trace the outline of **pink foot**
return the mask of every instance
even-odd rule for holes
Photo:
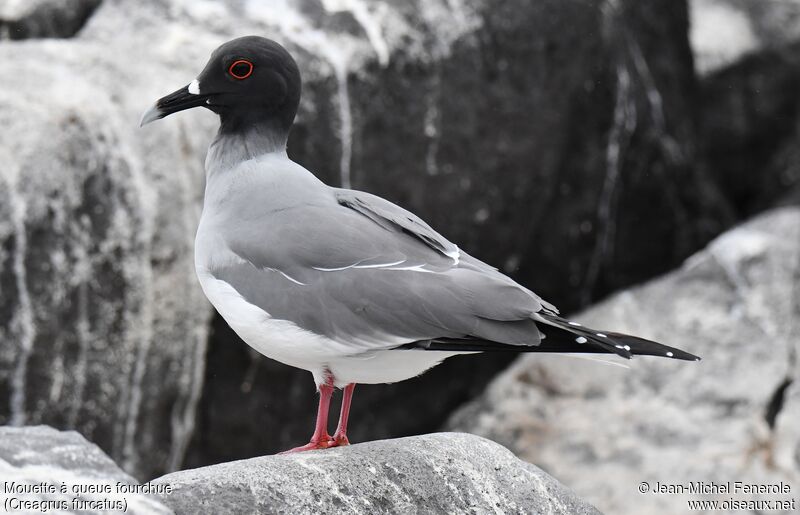
[[[346,435],[342,434],[342,435],[337,434],[333,436],[333,445],[331,446],[346,446],[350,445],[350,443]]]
[[[312,441],[307,444],[284,451],[279,453],[281,455],[314,450],[319,450],[337,446],[338,445],[333,438],[329,437],[327,439],[323,439],[318,441]]]

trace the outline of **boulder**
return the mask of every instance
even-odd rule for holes
[[[139,484],[116,465],[105,453],[74,431],[61,431],[45,426],[28,426],[24,427],[0,427],[0,499],[5,511],[23,513],[99,513],[124,512],[139,515],[157,515],[174,513],[154,496],[135,490]]]
[[[796,93],[800,86],[800,1],[768,2],[757,0],[690,0],[691,28],[690,39],[699,77],[699,153],[708,170],[708,174],[734,209],[734,214],[740,221],[779,204],[800,204],[800,157],[796,151],[800,137],[800,104]]]
[[[171,485],[172,493],[161,497],[162,502],[179,514],[258,513],[506,513],[597,514],[597,510],[577,497],[567,488],[535,466],[521,461],[499,445],[470,434],[440,433],[421,436],[365,443],[346,447],[281,456],[267,456],[172,473],[152,481],[153,485]]]
[[[729,66],[707,75],[700,81],[701,115],[701,150],[709,169],[709,176],[716,182],[726,198],[730,199],[738,217],[745,218],[781,203],[792,202],[787,192],[800,188],[800,157],[797,150],[800,139],[800,100],[796,93],[800,88],[800,41],[777,48],[767,48],[747,56]]]
[[[446,427],[486,436],[506,446],[523,459],[533,462],[570,485],[581,496],[608,513],[684,513],[688,499],[752,499],[740,494],[698,495],[638,494],[639,483],[686,484],[690,481],[791,485],[792,494],[761,497],[776,500],[791,500],[800,470],[800,326],[800,207],[776,209],[726,233],[670,274],[613,296],[573,318],[590,326],[632,333],[691,351],[704,359],[693,364],[654,358],[635,358],[624,368],[566,356],[525,356],[491,383],[484,395],[455,414]]]
[[[135,36],[121,31],[114,40],[89,37],[84,30],[76,39],[0,42],[0,122],[5,128],[0,148],[0,308],[0,424],[27,425],[43,424],[74,429],[104,449],[128,472],[142,477],[179,467],[188,444],[203,376],[210,307],[197,286],[193,268],[192,248],[202,190],[202,159],[213,124],[211,119],[189,117],[145,133],[138,131],[138,117],[147,104],[195,72],[188,67],[172,66],[156,55],[167,50],[157,46],[141,53],[142,60],[119,58],[133,53]],[[115,20],[124,15],[110,3],[97,10],[95,17]]]
[[[14,40],[38,38],[65,38],[73,36],[82,28],[86,21],[103,0],[0,0],[0,39],[10,39]]]
[[[191,255],[203,184],[202,161],[217,120],[207,112],[183,113],[139,131],[138,115],[155,99],[194,78],[215,46],[235,36],[256,32],[281,41],[297,56],[305,81],[305,93],[289,153],[328,182],[370,190],[410,208],[459,244],[567,308],[670,268],[731,222],[727,204],[693,163],[693,80],[685,4],[671,0],[604,2],[549,0],[541,2],[413,2],[288,0],[282,3],[164,0],[104,0],[73,38],[0,42],[0,121],[5,129],[0,148],[0,382],[0,423],[53,425],[78,430],[108,452],[127,471],[142,479],[179,468],[187,454],[192,465],[274,451],[306,439],[310,420],[274,409],[289,402],[294,409],[313,410],[314,394],[308,375],[251,359],[236,338],[212,339],[210,357],[233,353],[205,365],[210,310],[195,281]],[[480,361],[463,359],[407,385],[363,389],[361,406],[382,425],[362,426],[360,439],[430,430],[508,361],[506,356]],[[394,406],[410,398],[419,417],[409,417]],[[258,387],[249,379],[261,367]]]
[[[800,38],[800,1],[790,0],[775,2],[765,2],[761,0],[689,0],[691,23],[690,39],[695,59],[695,65],[700,75],[707,75],[735,63],[747,55],[782,47]]]

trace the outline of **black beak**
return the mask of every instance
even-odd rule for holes
[[[196,94],[190,92],[190,85],[188,85],[160,99],[142,115],[140,122],[140,127],[155,120],[160,119],[177,112],[191,108],[206,105],[210,95]]]

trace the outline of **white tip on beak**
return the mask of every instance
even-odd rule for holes
[[[144,112],[140,120],[140,127],[141,127],[149,123],[162,117],[162,113],[156,104],[154,104]]]

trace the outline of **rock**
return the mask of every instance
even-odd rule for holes
[[[0,5],[0,40],[5,39],[58,38],[67,38],[73,36],[82,28],[86,21],[103,0],[1,0]]]
[[[491,384],[483,396],[454,415],[447,427],[483,435],[501,443],[525,460],[534,462],[575,489],[578,494],[608,513],[677,513],[685,511],[687,498],[748,499],[742,495],[704,496],[637,494],[638,484],[742,481],[747,483],[796,485],[800,472],[800,369],[798,358],[800,307],[800,208],[782,208],[763,215],[718,237],[704,250],[689,258],[681,269],[643,285],[617,294],[575,317],[586,325],[628,332],[686,349],[703,357],[699,364],[640,357],[630,362],[630,370],[573,358],[541,355],[521,358]],[[791,499],[784,495],[769,499]]]
[[[160,0],[105,0],[73,39],[0,42],[0,118],[5,130],[0,149],[0,340],[0,423],[53,425],[77,430],[103,448],[129,472],[143,479],[180,467],[193,434],[190,464],[273,451],[307,438],[308,419],[278,415],[272,408],[288,401],[311,412],[315,397],[307,373],[282,371],[280,376],[260,375],[267,385],[230,398],[213,392],[241,391],[252,362],[242,354],[205,366],[209,309],[195,281],[191,253],[203,183],[202,160],[217,121],[206,112],[183,113],[139,132],[136,121],[149,103],[194,78],[215,46],[237,34],[266,34],[285,43],[301,62],[306,93],[288,151],[330,184],[348,184],[380,194],[413,210],[468,250],[514,274],[524,283],[567,308],[672,267],[731,222],[726,203],[693,164],[693,81],[685,5],[673,1],[594,3],[560,1],[495,3],[429,1],[412,3],[288,0],[277,8],[256,2]],[[407,385],[373,389],[370,413],[383,423],[362,435],[371,438],[430,429],[508,361],[500,356],[480,362],[464,360]],[[227,338],[210,342],[213,357],[239,342]],[[419,420],[413,420],[395,406],[412,398]],[[195,433],[195,412],[202,390],[205,396]],[[231,444],[230,427],[241,437]]]
[[[282,456],[267,456],[172,473],[152,481],[156,485],[171,485],[172,494],[162,496],[162,501],[178,513],[207,514],[248,512],[261,514],[276,513],[518,513],[595,514],[597,510],[577,497],[560,483],[533,465],[521,461],[497,444],[471,435],[451,433],[441,433],[414,437],[365,443],[347,447]]]
[[[74,431],[61,432],[46,426],[28,426],[24,427],[0,427],[0,499],[6,511],[31,513],[44,512],[58,512],[105,513],[124,510],[128,513],[147,515],[174,513],[153,496],[130,491],[139,484],[118,467],[105,453]],[[23,485],[36,485],[41,488],[38,493],[28,493]]]
[[[761,0],[690,0],[691,26],[690,39],[695,57],[695,65],[701,75],[709,74],[736,62],[748,54],[781,47],[800,38],[800,0],[789,0],[777,2],[765,2]]]
[[[737,217],[745,218],[783,202],[787,192],[800,186],[800,157],[797,150],[800,139],[800,101],[796,93],[800,87],[800,41],[777,48],[768,48],[748,56],[729,66],[704,77],[700,83],[702,152],[709,167],[710,175],[735,208]]]
[[[800,102],[796,94],[800,86],[800,1],[766,2],[755,0],[692,0],[691,5],[692,46],[700,75],[698,104],[699,110],[699,153],[708,170],[708,174],[731,205],[737,218],[743,220],[772,207],[800,203],[800,158],[796,150],[800,141]]]
[[[160,48],[141,60],[119,60],[133,42],[121,33],[110,52],[108,40],[85,39],[85,32],[75,40],[6,42],[0,44],[0,120],[5,128],[0,150],[3,166],[0,172],[0,289],[0,424],[46,424],[76,430],[105,450],[129,472],[142,477],[179,467],[192,432],[202,379],[210,307],[198,287],[193,269],[192,248],[202,184],[202,155],[212,132],[213,120],[200,117],[190,126],[193,113],[171,125],[139,133],[136,124],[143,107],[194,71],[179,71],[155,57]],[[114,18],[112,5],[95,16]],[[43,66],[20,68],[31,62],[49,63]]]

